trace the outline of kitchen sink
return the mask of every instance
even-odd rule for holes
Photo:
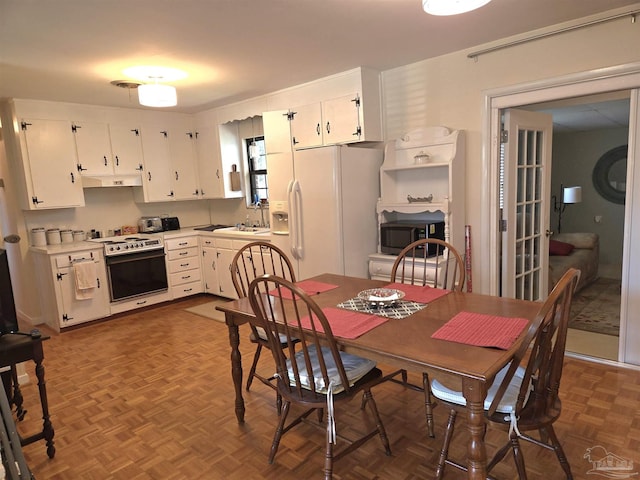
[[[270,233],[270,227],[238,227],[234,226],[232,227],[217,229],[216,232],[221,233],[230,233],[242,235],[253,235],[266,234]]]

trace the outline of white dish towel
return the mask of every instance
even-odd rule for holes
[[[73,266],[75,282],[75,289],[76,299],[80,300],[92,298],[94,294],[95,290],[98,286],[97,274],[95,264],[93,260],[88,260],[86,261],[79,261],[74,263]]]

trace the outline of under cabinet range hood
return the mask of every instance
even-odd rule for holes
[[[82,175],[82,182],[83,188],[108,187],[133,186],[142,186],[142,180],[141,175],[119,175],[97,176],[86,176]]]

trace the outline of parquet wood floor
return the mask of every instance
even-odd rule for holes
[[[303,424],[285,435],[273,466],[266,462],[276,422],[274,392],[257,382],[245,396],[247,407],[246,423],[239,427],[234,416],[227,330],[225,324],[183,311],[187,307],[209,301],[211,297],[199,296],[115,318],[56,335],[45,343],[45,368],[51,417],[55,431],[56,457],[49,460],[42,441],[23,447],[28,464],[37,480],[93,480],[268,479],[291,480],[322,478],[324,435],[318,430]],[[613,454],[633,461],[640,471],[640,372],[567,358],[561,390],[564,405],[562,417],[555,425],[576,479],[600,478],[587,473],[593,466],[583,457],[588,448],[600,445]],[[426,436],[421,394],[387,382],[373,391],[391,442],[392,456],[386,457],[377,438],[335,464],[335,480],[391,479],[396,480],[431,479],[433,475],[447,414],[436,407],[436,439]],[[523,445],[530,479],[559,479],[564,477],[553,453],[530,445]],[[17,428],[24,436],[42,428],[36,384],[23,385],[27,415]],[[356,401],[346,413],[337,416],[338,428],[346,431],[359,428],[361,411]],[[506,479],[517,478],[510,456],[495,469],[495,476]],[[452,452],[459,458],[464,457],[466,429],[457,427]],[[487,439],[490,454],[503,437],[503,432],[488,432]],[[246,370],[253,351],[247,341],[241,345]],[[448,467],[445,479],[466,478],[461,472]],[[273,360],[264,354],[260,368],[269,372]],[[32,365],[27,365],[28,374],[34,379]]]

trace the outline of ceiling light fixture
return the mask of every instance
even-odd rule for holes
[[[483,6],[490,2],[492,0],[422,0],[423,8],[425,12],[432,15],[443,16],[460,14],[474,10]]]
[[[143,84],[138,86],[138,95],[139,103],[144,106],[155,107],[169,107],[177,105],[177,95],[175,87],[158,83],[158,77],[154,78],[156,83],[150,84]]]

